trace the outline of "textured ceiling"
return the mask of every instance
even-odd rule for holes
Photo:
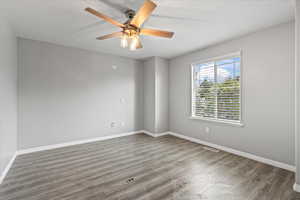
[[[145,27],[173,31],[175,32],[175,37],[171,39],[165,39],[153,37],[142,36],[143,49],[132,52],[127,49],[120,48],[118,37],[104,41],[99,41],[95,40],[96,37],[119,30],[110,24],[106,23],[84,11],[84,8],[88,6],[100,11],[109,16],[122,22],[127,21],[122,12],[128,8],[137,10],[142,4],[144,0],[27,0],[7,0],[1,2],[1,14],[5,13],[6,17],[10,20],[19,36],[26,38],[50,42],[67,46],[71,46],[138,59],[153,56],[158,56],[170,58],[235,37],[267,27],[292,20],[294,16],[293,0],[153,0],[158,5],[157,9],[153,12],[153,16],[145,23]]]

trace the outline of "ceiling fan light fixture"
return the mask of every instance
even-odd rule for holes
[[[130,45],[130,49],[131,51],[135,51],[136,50],[139,43],[139,39],[140,40],[138,35],[134,35],[136,36],[132,36]]]
[[[121,37],[121,43],[120,44],[122,48],[124,48],[128,47],[128,38],[127,34],[123,33],[123,35]]]

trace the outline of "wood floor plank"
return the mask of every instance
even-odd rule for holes
[[[18,157],[12,167],[0,188],[0,200],[196,200],[200,199],[219,200],[300,200],[300,195],[291,189],[294,182],[294,173],[222,151],[214,152],[204,149],[202,145],[197,144],[171,136],[153,138],[143,134],[131,136],[50,150],[23,155]]]

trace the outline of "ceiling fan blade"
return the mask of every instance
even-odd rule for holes
[[[95,39],[102,40],[103,40],[115,37],[119,37],[123,35],[123,33],[121,32],[117,32],[109,34],[99,37],[98,37]]]
[[[141,26],[145,21],[151,14],[154,9],[156,8],[156,4],[154,3],[150,0],[146,0],[142,6],[138,11],[134,17],[131,21],[131,24],[137,27],[141,27]]]
[[[88,12],[108,22],[112,24],[122,28],[123,26],[124,28],[124,25],[109,17],[93,9],[88,7],[89,8],[84,9]]]
[[[172,38],[174,34],[174,32],[162,31],[162,30],[146,29],[142,29],[140,33],[140,34],[144,35],[155,36],[161,37]]]

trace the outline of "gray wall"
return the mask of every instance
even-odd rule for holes
[[[295,31],[296,39],[295,43],[296,49],[296,60],[295,67],[296,73],[295,71],[296,99],[295,103],[296,107],[295,112],[296,116],[295,131],[296,141],[295,139],[296,146],[295,150],[296,158],[296,184],[298,184],[297,188],[294,188],[299,190],[298,192],[300,192],[300,188],[299,189],[300,183],[300,35],[299,37],[300,31],[300,0],[296,0],[295,12],[296,16],[296,22],[295,20],[296,27]]]
[[[48,145],[115,134],[139,130],[143,129],[143,70],[142,63],[135,60],[109,55],[96,53],[78,49],[65,47],[42,42],[23,39],[19,39],[19,127],[18,148],[21,149],[39,146]],[[115,122],[115,127],[111,127],[111,122]],[[113,65],[117,66],[116,71],[112,67]]]
[[[162,58],[157,57],[153,57],[144,61],[144,121],[144,129],[152,133],[162,133],[168,131],[168,95],[169,97],[168,90],[168,61]]]
[[[153,57],[154,58],[150,58],[143,62],[144,70],[144,128],[145,130],[150,132],[155,133],[155,83],[155,58]]]
[[[17,40],[12,30],[8,24],[4,20],[0,19],[0,175],[2,174],[4,169],[7,165],[16,151],[17,149]]]
[[[267,29],[230,41],[225,42],[190,54],[175,58],[170,61],[169,72],[170,99],[169,104],[169,109],[170,131],[175,132],[210,142],[278,161],[293,165],[294,159],[294,92],[294,23],[292,22]],[[243,57],[243,75],[242,79],[243,85],[243,107],[244,127],[236,127],[224,124],[189,119],[190,113],[190,64],[193,62],[234,52],[242,49]],[[210,133],[205,133],[205,127],[210,127]]]
[[[168,94],[169,86],[168,84],[169,80],[169,74],[168,76],[169,71],[168,66],[168,62],[167,60],[162,58],[156,57],[156,71],[155,75],[156,83],[155,89],[156,87],[156,108],[155,106],[156,112],[155,110],[156,116],[156,131],[157,133],[161,133],[165,132],[169,130],[168,107],[168,102],[169,92]]]

